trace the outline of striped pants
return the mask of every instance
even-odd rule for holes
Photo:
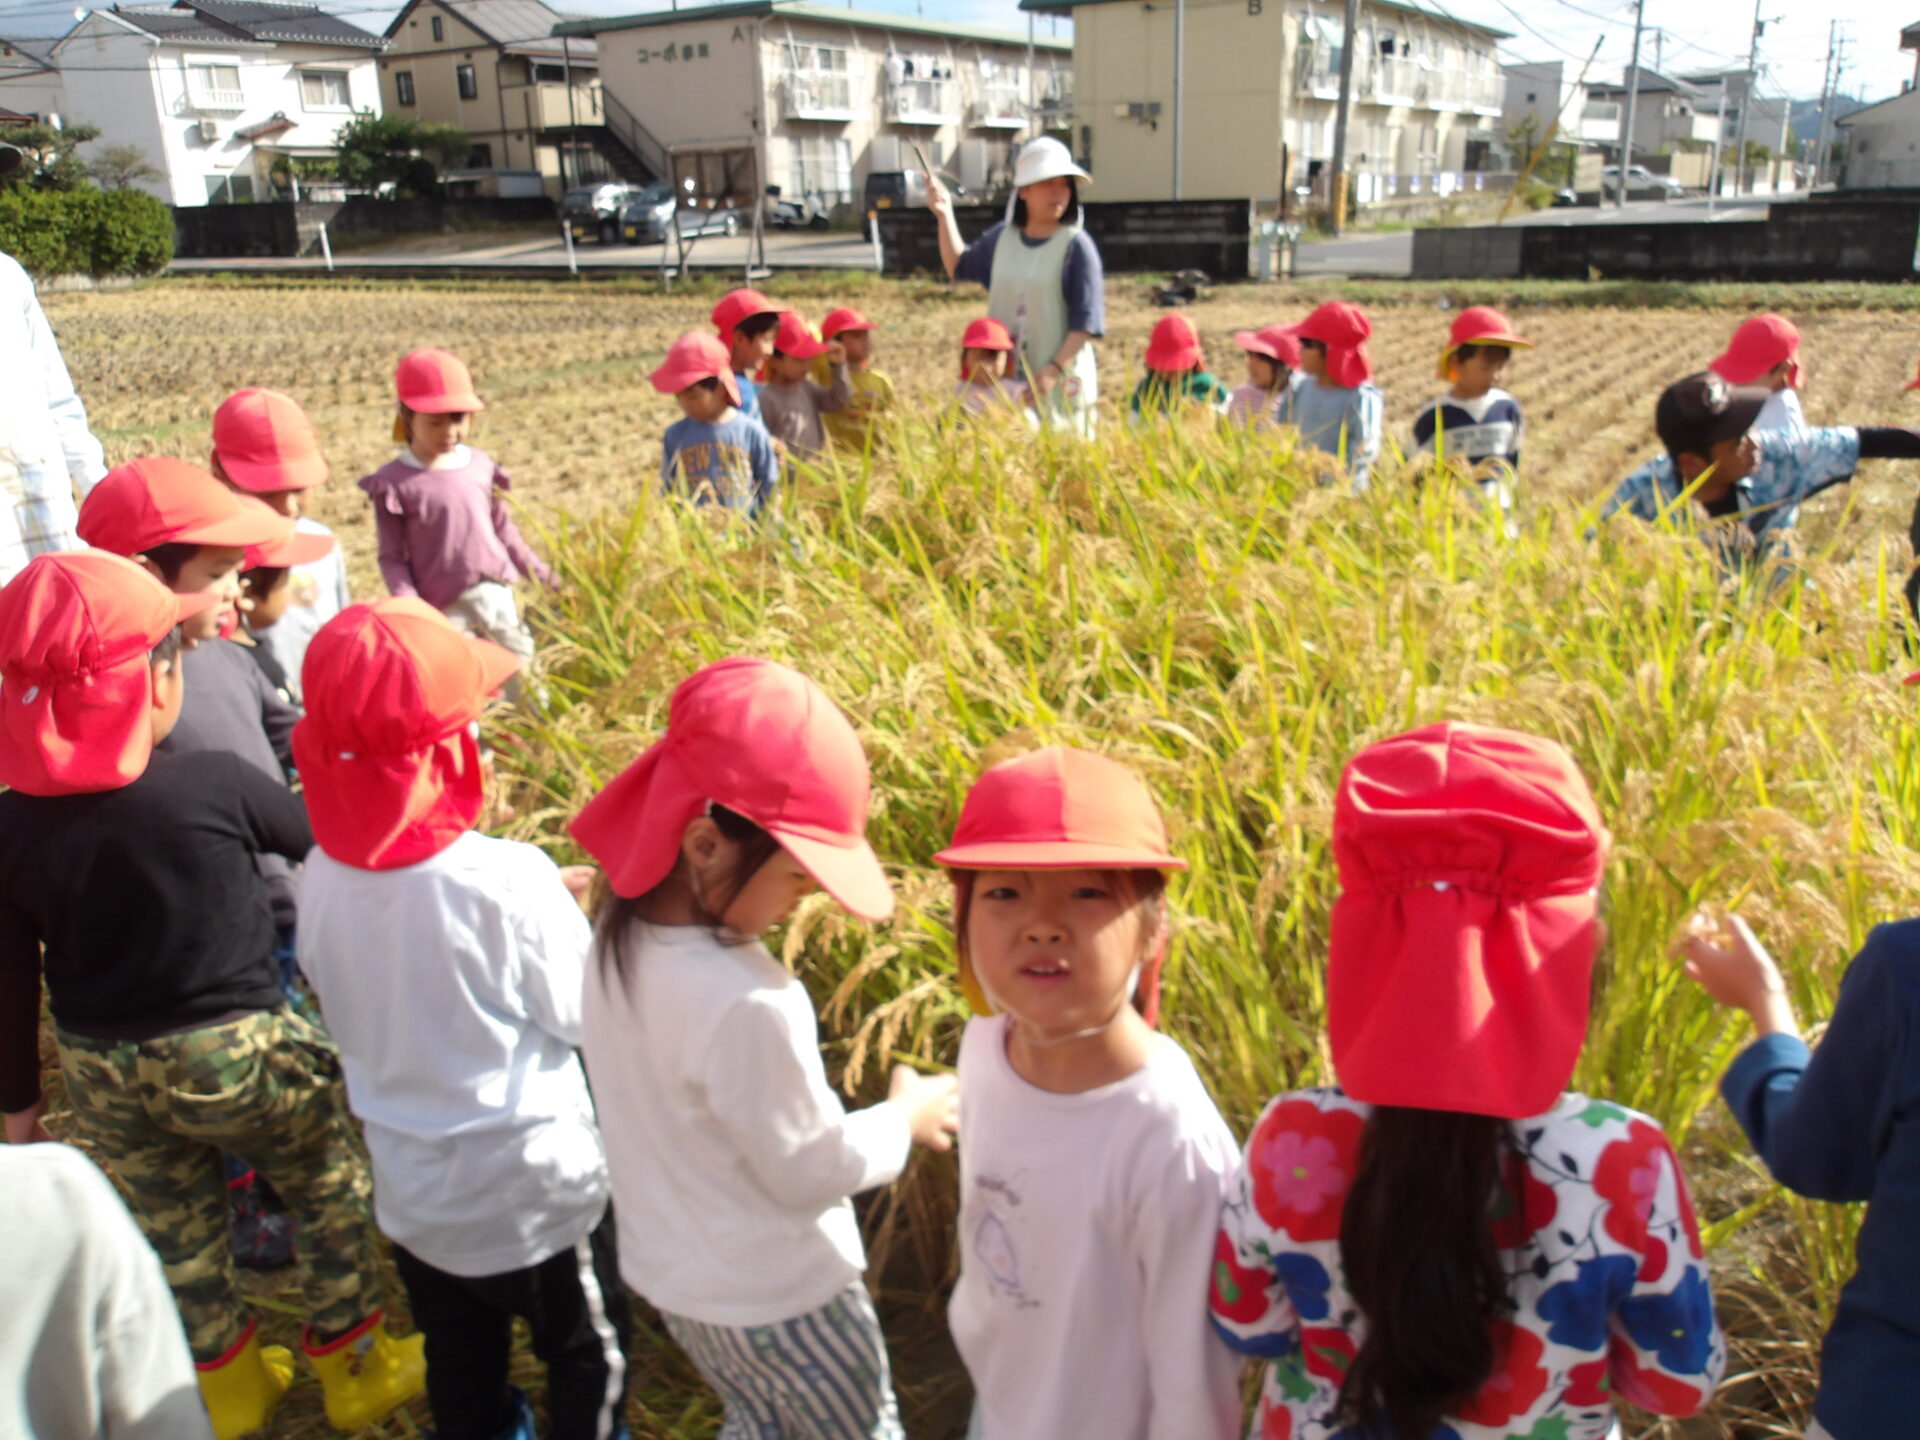
[[[904,1440],[879,1321],[863,1283],[857,1280],[827,1305],[813,1312],[770,1325],[743,1327],[713,1325],[663,1313],[668,1331],[724,1402],[725,1422],[717,1440]]]

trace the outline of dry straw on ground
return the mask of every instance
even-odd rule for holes
[[[817,677],[854,715],[874,760],[878,803],[872,834],[906,901],[892,930],[873,933],[810,901],[783,940],[821,1005],[829,1062],[856,1099],[871,1099],[891,1058],[950,1063],[962,1018],[944,933],[945,886],[927,865],[982,763],[1028,744],[1062,739],[1113,751],[1149,777],[1187,858],[1168,1019],[1238,1127],[1280,1086],[1324,1080],[1320,974],[1332,884],[1327,814],[1340,763],[1367,741],[1441,716],[1496,721],[1555,735],[1581,759],[1619,842],[1608,885],[1613,928],[1580,1085],[1656,1114],[1683,1144],[1711,1237],[1737,1374],[1712,1415],[1671,1433],[1754,1436],[1799,1433],[1822,1320],[1849,1265],[1854,1215],[1773,1196],[1714,1097],[1713,1082],[1743,1034],[1693,993],[1665,956],[1672,930],[1697,903],[1736,901],[1774,942],[1810,1011],[1824,1014],[1842,963],[1873,922],[1910,912],[1920,891],[1920,747],[1900,675],[1909,643],[1898,602],[1916,468],[1889,466],[1817,503],[1804,528],[1811,584],[1723,590],[1692,539],[1628,526],[1588,540],[1594,500],[1650,448],[1651,399],[1662,379],[1703,365],[1738,315],[1723,308],[1602,309],[1546,302],[1512,309],[1541,347],[1512,373],[1531,423],[1519,537],[1509,540],[1449,484],[1413,491],[1390,461],[1366,501],[1316,483],[1319,467],[1281,446],[1191,430],[1108,431],[1090,448],[991,427],[955,430],[932,415],[977,297],[860,282],[853,297],[879,321],[879,360],[910,400],[885,450],[802,478],[777,542],[729,532],[652,496],[658,432],[674,411],[644,380],[672,335],[701,324],[713,296],[655,298],[614,289],[170,286],[54,302],[62,343],[116,459],[145,449],[203,455],[212,406],[242,383],[278,385],[306,403],[328,442],[337,477],[315,512],[341,532],[363,591],[374,591],[368,512],[350,482],[386,457],[391,362],[412,344],[443,343],[468,357],[490,406],[478,439],[513,472],[521,510],[569,585],[533,610],[548,646],[551,711],[505,729],[518,833],[564,851],[563,819],[654,733],[672,684],[705,659],[742,651],[785,658]],[[866,1211],[912,1435],[945,1440],[965,1395],[937,1321],[952,1266],[952,1166],[924,1161]],[[1804,311],[1813,420],[1898,420],[1920,322],[1907,312]],[[1429,291],[1374,307],[1381,375],[1399,431],[1426,394],[1448,316]],[[636,1353],[636,1435],[711,1435],[714,1407],[651,1331]],[[1234,365],[1229,333],[1304,310],[1304,296],[1236,288],[1193,311],[1222,370]],[[1132,281],[1116,281],[1107,388],[1116,394],[1154,316]],[[288,1431],[317,1434],[310,1384],[290,1400]],[[835,297],[801,286],[795,299],[817,316]]]

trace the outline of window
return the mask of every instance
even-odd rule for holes
[[[456,67],[456,74],[459,97],[463,100],[472,100],[477,98],[477,80],[475,68],[472,64],[461,64]]]
[[[852,200],[852,154],[850,140],[841,137],[808,135],[790,137],[789,176],[788,194],[797,199],[817,190],[829,205]]]
[[[213,98],[239,100],[243,97],[239,66],[235,65],[202,62],[187,64],[190,91],[195,98]]]
[[[430,26],[432,39],[436,42],[444,41],[444,30],[442,17],[436,15],[430,18]]]
[[[472,146],[467,159],[467,168],[478,169],[491,169],[493,165],[490,142],[476,142]]]
[[[299,73],[303,108],[310,110],[323,109],[350,109],[350,96],[348,78],[344,73],[336,71],[304,71]]]
[[[407,70],[395,71],[396,100],[399,105],[412,107],[416,102],[413,72]]]
[[[561,64],[541,63],[532,63],[531,68],[531,80],[537,84],[562,84],[566,82],[568,68]]]
[[[249,202],[253,199],[253,178],[244,174],[226,173],[221,175],[206,176],[205,181],[209,204]]]

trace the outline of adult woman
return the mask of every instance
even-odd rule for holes
[[[1082,227],[1075,181],[1091,179],[1059,141],[1044,137],[1025,144],[1015,161],[1015,194],[1005,221],[995,223],[969,245],[961,238],[949,193],[934,175],[928,174],[928,204],[936,217],[942,260],[950,277],[985,284],[989,290],[988,314],[1006,325],[1016,341],[1022,374],[1031,386],[1049,425],[1091,433],[1097,395],[1097,365],[1092,341],[1104,332],[1104,274],[1098,249]]]

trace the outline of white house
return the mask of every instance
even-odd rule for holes
[[[50,56],[51,40],[0,40],[0,124],[28,121],[44,123],[55,117],[64,117],[67,108],[64,87]]]
[[[190,206],[267,197],[282,159],[332,155],[337,128],[357,111],[381,108],[374,58],[387,42],[313,5],[276,0],[178,0],[177,4],[121,6],[89,12],[55,45],[51,56],[64,81],[70,122],[97,125],[101,145],[136,145],[165,176],[141,186],[174,205]]]
[[[1834,123],[1847,134],[1848,143],[1842,180],[1843,187],[1876,189],[1920,187],[1920,89],[1909,88],[1896,96],[1839,119]]]

